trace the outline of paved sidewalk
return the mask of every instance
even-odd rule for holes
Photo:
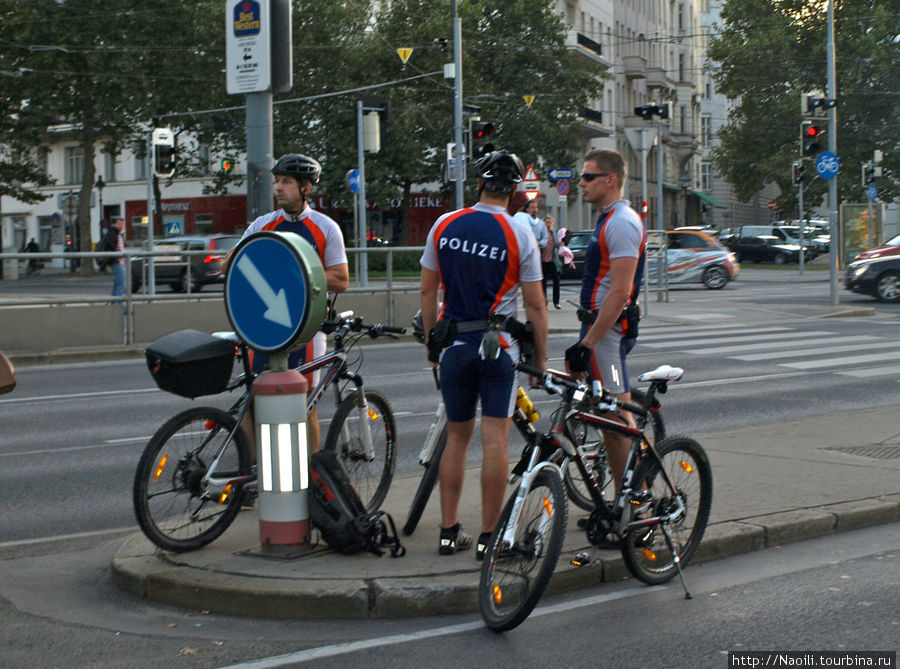
[[[242,511],[235,523],[220,539],[200,551],[178,555],[159,552],[139,533],[127,539],[112,561],[112,573],[119,586],[142,597],[191,609],[263,617],[300,618],[387,618],[477,611],[479,567],[472,550],[444,558],[437,553],[438,500],[435,492],[413,537],[402,537],[408,552],[404,558],[336,555],[321,547],[301,558],[286,560],[245,555],[245,551],[259,549],[257,511]],[[880,409],[693,435],[707,449],[715,475],[711,521],[693,563],[900,519],[900,422],[895,408]],[[548,590],[550,594],[629,577],[617,551],[601,551],[601,563],[577,569],[568,563],[575,552],[588,548],[584,532],[576,529],[576,519],[584,515],[570,503],[565,547]],[[459,517],[464,526],[477,534],[480,523],[479,470],[468,470]],[[395,479],[384,507],[401,527],[418,480],[418,474]]]

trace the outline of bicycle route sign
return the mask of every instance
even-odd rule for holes
[[[816,159],[815,164],[816,171],[823,180],[829,180],[835,177],[839,171],[839,159],[832,151],[822,151]]]
[[[263,231],[245,237],[235,248],[226,277],[224,295],[227,315],[238,336],[253,349],[268,353],[273,353],[287,350],[296,344],[308,342],[319,328],[326,311],[327,292],[324,270],[316,252],[310,244],[294,233]]]

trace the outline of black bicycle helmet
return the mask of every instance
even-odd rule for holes
[[[321,174],[321,166],[319,162],[314,159],[304,155],[290,153],[282,156],[278,159],[271,171],[273,175],[285,175],[294,177],[301,184],[307,181],[317,185]]]
[[[473,165],[476,173],[484,182],[484,187],[491,192],[511,193],[521,181],[524,170],[524,166],[516,154],[509,153],[504,150],[497,150],[484,155]]]

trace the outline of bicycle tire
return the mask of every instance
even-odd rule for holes
[[[646,456],[636,468],[633,485],[635,490],[646,489],[651,493],[652,515],[664,515],[674,500],[660,472],[663,466],[685,506],[685,514],[680,518],[667,524],[670,535],[682,568],[687,564],[700,543],[708,522],[713,492],[712,472],[708,457],[700,444],[686,435],[673,435],[655,445],[661,460]],[[673,553],[669,549],[659,525],[629,530],[621,543],[624,563],[635,578],[652,585],[668,582],[677,574]]]
[[[413,534],[429,501],[430,496],[439,477],[439,471],[441,458],[447,443],[447,428],[445,424],[440,434],[430,462],[425,466],[425,470],[416,491],[405,523],[401,531],[407,536]]]
[[[616,492],[608,465],[602,432],[591,425],[579,420],[571,419],[568,426],[573,442],[579,450],[604,492],[604,498],[611,502]],[[574,461],[569,457],[563,470],[566,490],[570,500],[581,509],[591,511],[594,507],[594,502],[588,491],[588,484],[583,478]],[[651,443],[655,443],[665,438],[665,426],[659,410],[648,412],[647,418],[635,416],[637,426],[643,430]],[[631,391],[632,403],[643,407],[647,407],[647,397],[643,391],[635,389]]]
[[[231,524],[239,511],[243,495],[239,492],[229,496],[225,504],[220,504],[213,498],[219,491],[209,491],[200,487],[201,478],[206,473],[209,462],[235,426],[235,418],[226,412],[212,407],[196,407],[181,412],[166,422],[150,439],[139,461],[133,484],[133,504],[138,523],[145,535],[157,546],[167,551],[184,552],[199,549],[219,537]],[[216,473],[217,477],[234,477],[250,475],[252,471],[249,441],[243,430],[238,426],[233,441],[226,447]]]
[[[374,390],[365,390],[365,396],[369,411],[368,415],[374,450],[374,458],[371,462],[365,459],[359,434],[360,423],[357,411],[359,404],[359,392],[353,392],[340,403],[332,419],[326,438],[324,448],[335,452],[368,512],[376,512],[384,501],[392,481],[396,460],[395,436],[396,432],[392,409],[384,396]],[[349,441],[345,441],[342,434],[345,426],[349,431]]]
[[[567,508],[561,477],[555,471],[543,469],[534,476],[526,494],[515,535],[515,546],[504,551],[501,546],[504,532],[512,512],[516,494],[512,495],[506,503],[493,533],[483,560],[479,584],[479,603],[482,617],[487,627],[497,633],[514,629],[525,620],[537,604],[551,578],[561,552],[565,535]],[[549,522],[544,522],[549,514]]]

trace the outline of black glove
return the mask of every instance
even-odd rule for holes
[[[591,350],[579,342],[566,349],[565,354],[565,360],[571,372],[576,373],[589,371],[590,367]]]

